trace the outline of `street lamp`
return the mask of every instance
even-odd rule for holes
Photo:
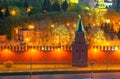
[[[106,52],[106,71],[108,71],[108,52]]]
[[[95,76],[92,75],[94,74],[93,70],[94,62],[90,62],[91,68],[91,79]]]
[[[30,79],[32,78],[32,52],[33,50],[34,49],[30,50]]]
[[[109,43],[107,41],[106,46],[107,44],[107,48],[105,48],[106,54],[106,71],[108,71],[108,57],[109,53],[108,55],[109,48],[108,50]]]

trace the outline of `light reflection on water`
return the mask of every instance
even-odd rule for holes
[[[49,75],[51,74],[39,75],[32,75],[32,77],[30,78],[30,75],[25,75],[11,76],[0,76],[0,79],[115,79],[120,79],[120,72],[116,73],[94,73],[94,78],[91,78],[91,73],[81,74],[53,74]]]
[[[59,75],[57,74],[57,75],[32,75],[31,79],[84,79],[85,77],[88,77],[83,75],[81,76],[78,74],[71,75],[71,74],[63,74],[63,75]],[[23,75],[23,76],[0,76],[0,79],[30,79],[30,76],[27,75]],[[84,78],[83,78],[84,77]]]

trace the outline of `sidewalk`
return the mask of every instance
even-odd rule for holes
[[[105,71],[112,72],[119,72],[120,70],[120,65],[107,65],[107,66],[102,64],[100,65],[96,65],[92,66],[90,65],[87,67],[73,67],[70,65],[55,64],[31,64],[33,65],[27,64],[15,64],[10,68],[5,68],[4,65],[0,64],[0,74],[16,74],[14,73],[21,74],[29,74],[31,72],[34,74],[52,74],[59,73],[57,74],[61,73],[59,74],[66,73],[82,73],[97,72],[107,72]]]

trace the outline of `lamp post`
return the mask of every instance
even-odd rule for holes
[[[108,52],[106,52],[106,71],[108,71]]]
[[[32,78],[32,52],[30,50],[30,79]]]
[[[95,76],[92,75],[94,74],[93,70],[94,62],[90,62],[91,68],[91,79]]]

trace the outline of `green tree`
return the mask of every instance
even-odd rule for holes
[[[61,10],[60,5],[56,0],[55,3],[53,3],[52,7],[53,5],[53,11],[60,11]]]
[[[52,40],[54,46],[55,45],[59,45],[57,46],[62,45],[60,46],[64,45],[62,46],[66,45],[70,45],[71,43],[71,39],[70,34],[68,28],[64,25],[60,25],[56,26],[52,31],[53,35],[53,42]]]
[[[29,6],[29,5],[27,1],[25,1],[24,4],[24,8],[28,8]]]
[[[78,13],[82,11],[83,11],[83,9],[80,4],[74,4],[71,10]]]
[[[10,16],[9,9],[7,8],[5,12],[5,17],[6,17]]]
[[[3,17],[3,13],[1,12],[1,8],[0,11],[0,19],[4,18]]]
[[[62,10],[66,11],[68,9],[68,5],[69,5],[67,1],[68,0],[65,0],[62,5]]]
[[[47,12],[52,11],[52,6],[50,0],[44,0],[44,1],[42,5],[43,12]]]

